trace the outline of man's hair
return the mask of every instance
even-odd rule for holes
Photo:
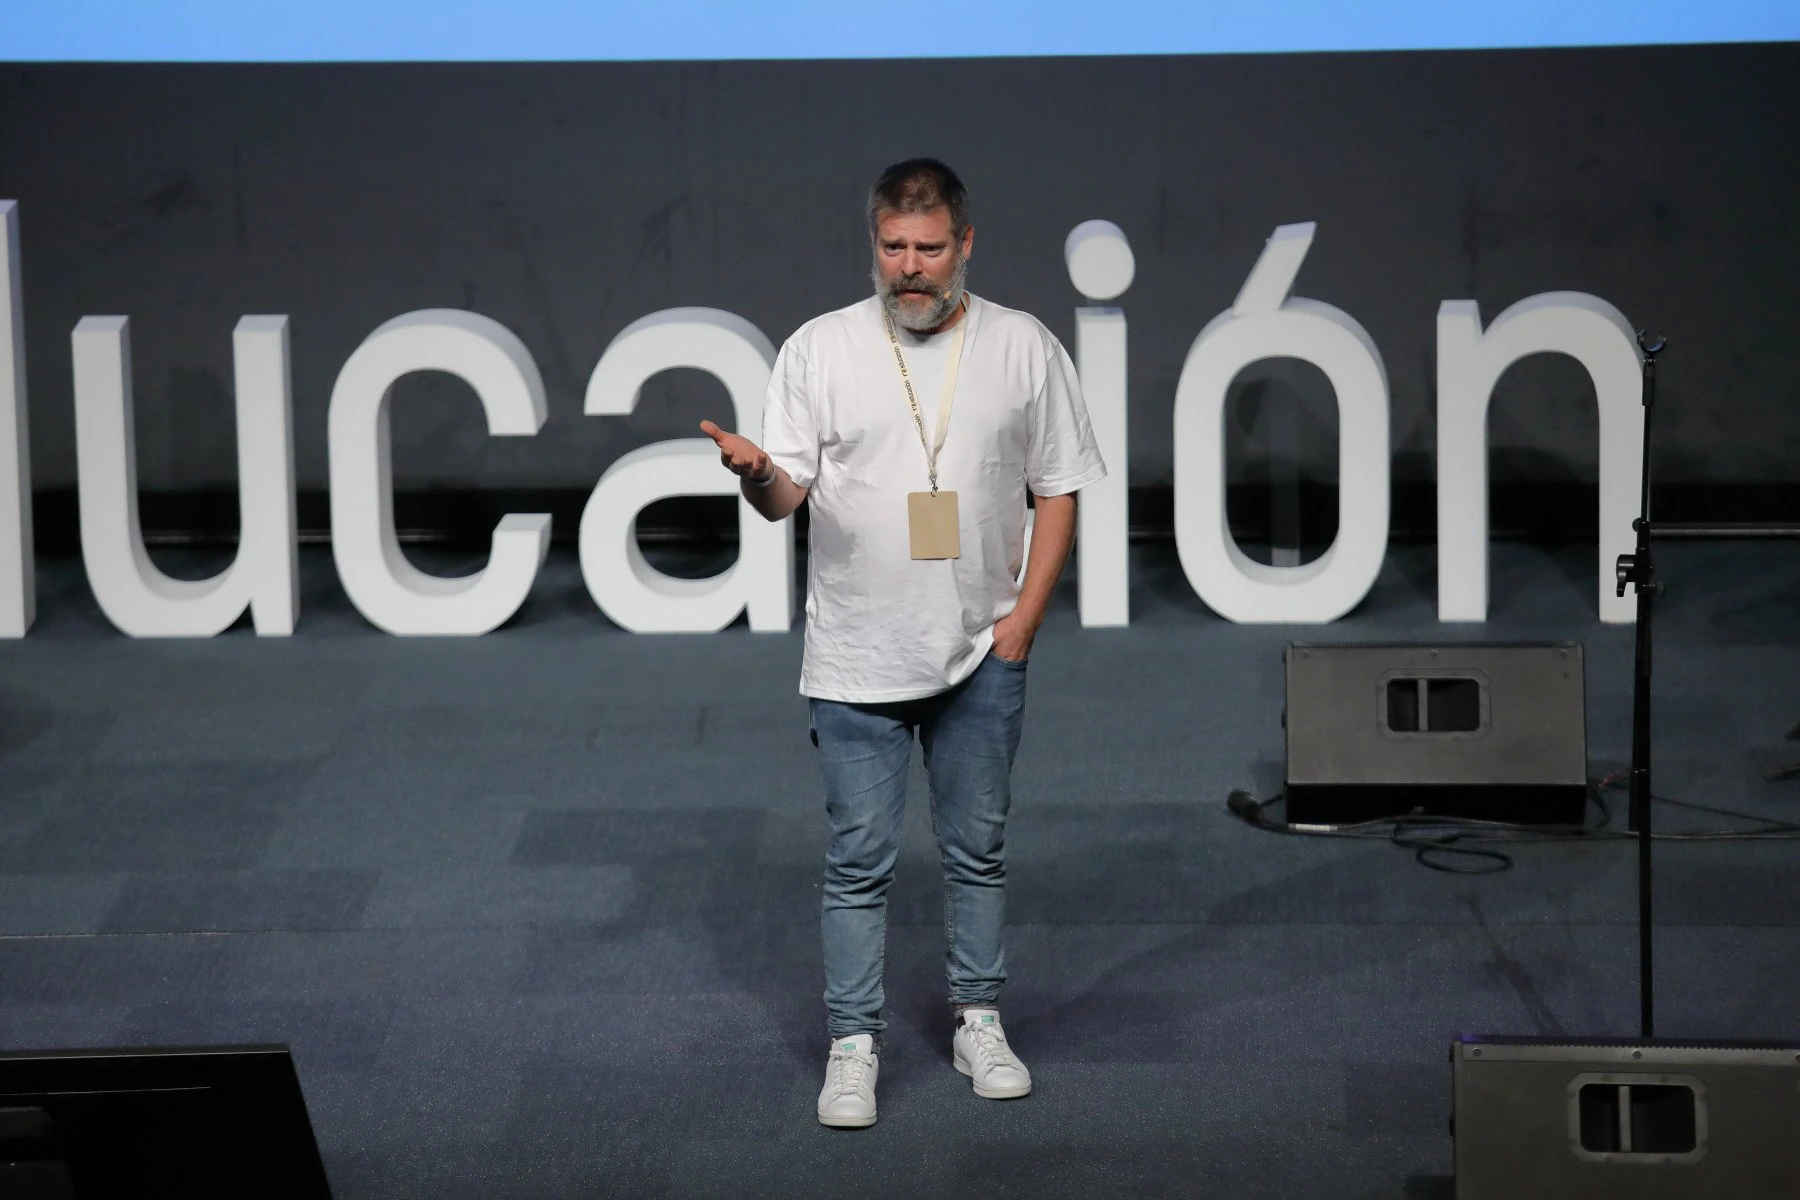
[[[940,207],[948,209],[953,237],[960,240],[970,223],[967,190],[954,171],[941,161],[929,158],[914,158],[892,165],[883,170],[870,189],[868,197],[868,224],[872,236],[877,232],[879,219],[883,213],[921,213]]]

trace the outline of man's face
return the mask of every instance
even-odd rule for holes
[[[915,213],[883,213],[878,219],[874,242],[874,280],[890,313],[901,326],[916,331],[932,330],[949,318],[961,301],[963,279],[972,244],[974,228],[965,228],[960,244],[953,238],[949,209],[941,207]]]

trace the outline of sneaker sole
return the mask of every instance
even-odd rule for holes
[[[999,1100],[1021,1098],[1030,1094],[1032,1089],[1030,1084],[1013,1088],[985,1088],[975,1083],[974,1090],[979,1097]],[[960,1073],[973,1079],[973,1072],[966,1062],[959,1057],[953,1060],[954,1068]]]
[[[876,1123],[876,1115],[870,1115],[866,1117],[848,1116],[827,1116],[819,1113],[818,1120],[821,1125],[833,1128],[866,1128]]]

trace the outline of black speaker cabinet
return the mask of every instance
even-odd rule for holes
[[[330,1191],[290,1053],[284,1045],[187,1048],[0,1052],[0,1196],[10,1200],[245,1200],[330,1200]]]
[[[1800,1047],[1600,1040],[1579,1043],[1466,1035],[1452,1046],[1454,1107],[1453,1130],[1457,1200],[1787,1200],[1800,1196]]]
[[[1581,823],[1585,813],[1587,776],[1582,648],[1577,644],[1347,645],[1293,643],[1286,649],[1286,816],[1293,823],[1338,824],[1413,813],[1540,823]]]

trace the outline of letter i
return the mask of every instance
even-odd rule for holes
[[[1078,520],[1077,559],[1079,616],[1083,627],[1116,627],[1129,625],[1128,510],[1127,323],[1122,308],[1092,305],[1076,308],[1076,365],[1094,434],[1109,473],[1105,479],[1082,489]],[[1072,284],[1091,302],[1110,301],[1122,295],[1133,281],[1136,263],[1124,231],[1108,220],[1088,220],[1074,227],[1065,242],[1065,261]]]

